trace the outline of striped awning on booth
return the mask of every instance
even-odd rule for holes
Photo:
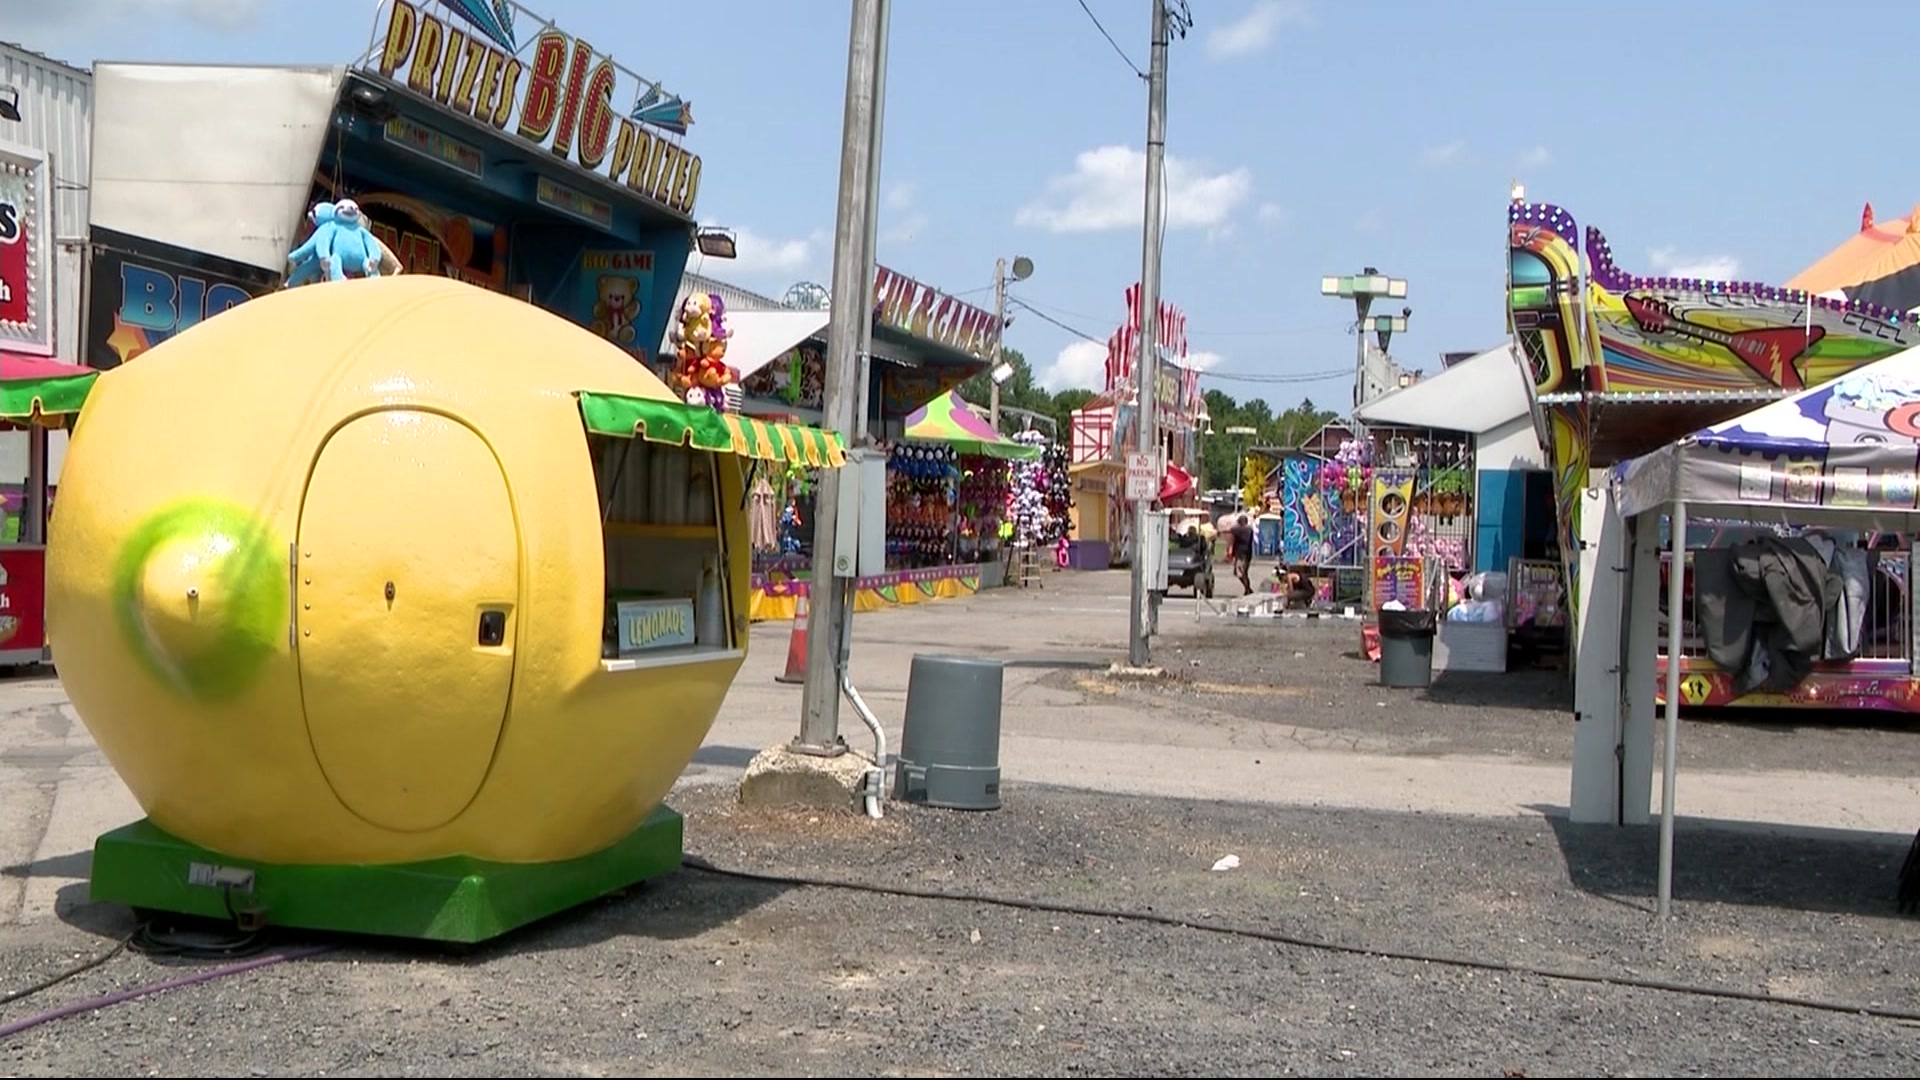
[[[643,439],[647,441],[735,455],[770,462],[795,464],[816,468],[838,468],[845,464],[844,449],[837,433],[803,425],[773,422],[674,401],[583,391],[578,394],[582,417],[589,431],[606,436]]]

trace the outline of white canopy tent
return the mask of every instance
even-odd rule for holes
[[[1671,907],[1674,811],[1688,520],[1689,514],[1799,525],[1910,531],[1920,502],[1920,348],[1914,348],[1722,423],[1705,428],[1651,453],[1614,466],[1609,480],[1618,514],[1636,526],[1655,525],[1661,512],[1668,516],[1672,566],[1667,579],[1668,627],[1658,891],[1659,914],[1667,917]],[[1657,590],[1647,587],[1659,577],[1659,552],[1651,543],[1635,543],[1629,560],[1628,647],[1621,678],[1631,680],[1652,673],[1656,657]],[[1651,551],[1652,566],[1640,565]]]

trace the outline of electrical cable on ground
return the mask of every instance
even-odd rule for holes
[[[121,937],[112,947],[102,951],[91,958],[57,973],[29,986],[17,989],[0,996],[0,1006],[8,1005],[53,988],[69,980],[103,965],[116,957],[129,947],[133,934]]]
[[[330,951],[334,946],[322,945],[271,953],[200,969],[176,977],[74,1001],[47,1011],[0,1024],[0,1041],[54,1021],[101,1010],[142,998],[257,970],[291,960],[300,959]]]
[[[682,866],[718,876],[771,884],[843,890],[889,896],[983,904],[1012,909],[1159,925],[1264,941],[1293,948],[1569,982],[1864,1016],[1907,1023],[1920,1023],[1920,1011],[1692,984],[1634,976],[1615,976],[1458,956],[1327,942],[1280,932],[1159,914],[969,892],[953,892],[794,875],[771,874],[722,867],[695,856],[685,856]]]

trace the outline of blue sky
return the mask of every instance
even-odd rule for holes
[[[1215,373],[1208,386],[1289,405],[1303,392],[1329,402],[1347,399],[1351,380],[1275,384],[1268,379],[1337,370],[1351,361],[1350,308],[1318,296],[1319,277],[1372,265],[1410,281],[1411,328],[1393,343],[1403,365],[1434,367],[1440,351],[1489,347],[1502,339],[1503,211],[1511,180],[1606,231],[1627,267],[1783,281],[1845,239],[1869,199],[1883,216],[1905,216],[1920,200],[1920,145],[1906,135],[1904,113],[1920,84],[1903,57],[1920,30],[1920,6],[1868,0],[1828,12],[1783,0],[1714,4],[1622,0],[1607,7],[1494,0],[1445,4],[1311,0],[1190,0],[1195,27],[1170,49],[1169,210],[1164,294],[1187,311],[1191,344]],[[887,104],[881,261],[938,287],[986,304],[995,256],[1029,255],[1037,273],[1015,291],[1031,304],[1103,341],[1122,317],[1122,291],[1139,276],[1145,87],[1074,0],[895,0]],[[705,158],[700,219],[740,230],[741,260],[705,271],[777,294],[798,280],[829,281],[849,12],[847,0],[709,0],[689,5],[536,0],[528,5],[691,101],[696,122],[688,144]],[[375,4],[330,5],[274,0],[0,0],[0,35],[73,62],[118,59],[268,63],[351,62],[371,34]],[[1008,333],[1055,389],[1098,377],[1101,351],[1025,312]],[[1135,65],[1146,68],[1150,0],[1086,0]]]

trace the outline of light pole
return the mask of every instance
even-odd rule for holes
[[[1390,320],[1384,328],[1369,320],[1370,307],[1375,299],[1405,299],[1409,285],[1406,280],[1385,276],[1373,267],[1366,267],[1360,274],[1322,277],[1321,295],[1350,299],[1354,304],[1356,315],[1356,363],[1353,401],[1355,434],[1359,434],[1362,426],[1357,415],[1359,408],[1367,402],[1366,330],[1373,328],[1380,337],[1381,351],[1385,352],[1387,341],[1395,330],[1405,330],[1406,315],[1382,317]]]
[[[989,415],[991,425],[997,434],[1000,406],[1000,386],[1013,375],[1013,369],[1002,361],[1002,341],[1008,321],[1006,314],[1006,288],[1009,278],[1009,264],[1004,257],[996,260],[994,284],[995,296],[995,328],[990,369],[991,385]],[[1024,256],[1016,256],[1011,262],[1011,280],[1015,282],[1024,281],[1033,274],[1034,266],[1032,260]]]

